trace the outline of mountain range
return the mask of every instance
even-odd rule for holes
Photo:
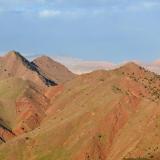
[[[0,58],[0,151],[0,160],[160,160],[160,75],[156,74],[133,62],[126,63],[117,68],[110,70],[99,70],[84,74],[76,75],[70,71],[63,65],[46,56],[39,57],[32,61],[28,60],[19,53],[20,52],[12,51]]]
[[[63,64],[68,67],[71,71],[77,74],[82,74],[91,72],[95,70],[102,70],[100,69],[109,70],[114,69],[124,65],[130,61],[126,60],[128,61],[114,62],[103,60],[85,60],[77,58],[59,56],[59,57],[54,56],[53,58],[57,61]],[[158,74],[160,74],[160,60],[151,61],[149,62],[145,62],[137,60],[132,61],[141,66],[142,66],[148,70],[154,72]]]

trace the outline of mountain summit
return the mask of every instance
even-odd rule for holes
[[[5,142],[11,138],[18,135],[32,130],[39,126],[42,121],[46,115],[45,113],[49,105],[50,98],[46,96],[47,89],[54,90],[54,86],[59,86],[54,80],[58,76],[52,74],[52,79],[49,78],[46,73],[41,70],[39,66],[34,63],[29,61],[18,52],[14,51],[10,51],[4,56],[0,58],[0,142]],[[52,91],[56,96],[56,90]],[[62,64],[56,64],[61,65]],[[61,70],[58,71],[61,72]]]
[[[46,86],[52,86],[57,84],[55,82],[51,80],[46,77],[45,76],[43,72],[41,71],[39,67],[34,64],[35,63],[30,62],[18,52],[14,51],[9,51],[5,56],[0,58],[0,79],[6,79],[4,78],[14,77],[21,78],[25,80],[28,80],[40,85],[41,86],[45,87]]]
[[[59,84],[59,83],[63,83],[72,79],[77,75],[74,74],[70,71],[63,65],[58,62],[55,61],[49,57],[45,56],[42,56],[37,58],[32,62],[35,64],[45,73],[45,76]]]

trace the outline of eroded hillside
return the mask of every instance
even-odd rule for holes
[[[45,73],[45,76],[59,84],[64,83],[74,78],[76,75],[74,74],[70,71],[63,65],[46,56],[42,56],[37,58],[32,62],[35,64]]]
[[[48,108],[50,101],[50,99],[47,94],[51,89],[56,96],[56,90],[52,89],[60,86],[53,79],[49,79],[45,74],[40,68],[40,67],[33,63],[28,60],[19,53],[20,52],[12,51],[0,58],[0,141],[5,142],[9,140],[22,134],[32,130],[40,126],[41,121],[46,117],[46,113],[45,113]],[[56,74],[55,77],[56,80]]]
[[[160,138],[159,134],[160,128],[159,124],[160,114],[160,100],[159,96],[160,84],[160,77],[133,63],[129,63],[117,69],[110,71],[97,71],[87,74],[79,76],[70,81],[63,86],[61,86],[48,90],[46,95],[51,98],[49,108],[45,111],[46,116],[39,127],[34,130],[8,142],[0,146],[0,155],[1,159],[11,160],[26,160],[30,159],[35,160],[103,160],[120,160],[124,159],[131,160],[158,160],[160,153]],[[58,94],[54,95],[56,89]]]

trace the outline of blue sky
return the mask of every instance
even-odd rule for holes
[[[127,60],[131,60],[152,61],[160,58],[160,0],[0,0],[0,52],[2,53],[11,50],[17,50],[23,53],[27,53],[29,56],[33,54],[45,54],[57,56],[66,56],[79,58],[87,60],[106,60],[114,62],[119,62]]]

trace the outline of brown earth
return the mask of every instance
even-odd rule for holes
[[[70,71],[63,65],[46,56],[42,56],[37,58],[32,62],[35,64],[45,73],[45,76],[59,84],[66,82],[74,78],[76,75],[74,74]]]
[[[44,95],[50,102],[41,108],[45,110],[45,115],[39,126],[35,129],[9,141],[7,143],[0,146],[0,159],[11,160],[66,160],[149,160],[160,160],[160,76],[148,71],[141,67],[133,63],[129,63],[119,68],[111,71],[97,71],[79,76],[68,82],[63,85],[49,88]],[[23,107],[27,102],[27,107],[34,108],[34,115],[40,107],[33,107],[28,100],[21,98],[20,99],[17,104],[21,106],[18,110],[22,111],[22,116],[27,117],[31,115],[29,111],[25,112]],[[32,125],[39,120],[30,118],[26,123],[32,130]],[[43,98],[39,97],[38,100]]]
[[[14,51],[10,51],[4,56],[0,58],[0,141],[5,142],[11,138],[27,132],[32,130],[39,126],[41,122],[44,118],[50,102],[49,92],[52,91],[51,96],[58,94],[56,88],[59,88],[59,85],[52,80],[45,76],[44,72],[35,64],[29,61],[18,52]],[[52,73],[52,78],[54,76]],[[55,85],[55,90],[54,88]]]
[[[55,85],[57,84],[53,81],[47,78],[44,74],[34,63],[30,62],[25,58],[18,52],[14,51],[9,51],[5,56],[1,57],[0,58],[0,80],[12,77],[20,78],[24,80],[28,80],[37,84],[44,87],[49,86]]]

